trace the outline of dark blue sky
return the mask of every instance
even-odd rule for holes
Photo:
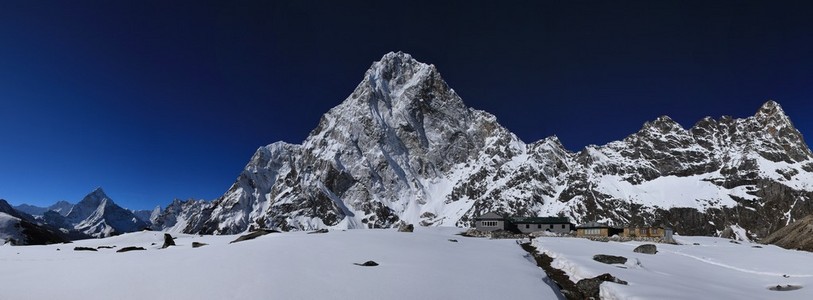
[[[813,17],[811,2],[801,4],[737,1],[515,1],[507,5],[501,1],[399,1],[229,1],[0,1],[0,197],[16,203],[48,204],[60,200],[75,202],[99,185],[119,204],[141,210],[165,204],[176,197],[214,199],[226,191],[257,147],[279,140],[300,143],[317,123],[321,115],[351,93],[370,64],[388,51],[401,50],[426,63],[433,63],[469,106],[494,113],[501,123],[528,143],[555,134],[572,150],[619,139],[638,130],[643,123],[665,113],[687,128],[706,115],[750,116],[768,99],[778,100],[804,135],[813,132]]]

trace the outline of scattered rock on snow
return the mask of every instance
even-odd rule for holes
[[[309,234],[318,234],[327,233],[330,231],[327,229],[318,229],[320,230],[317,230],[313,231],[307,233]]]
[[[777,285],[775,286],[769,287],[769,290],[776,291],[788,291],[797,290],[802,288],[801,286],[793,285],[787,285],[783,286],[781,285]]]
[[[373,266],[378,266],[379,264],[374,261],[367,261],[363,263],[354,263],[355,265],[362,266],[368,266],[366,267]]]
[[[176,245],[173,238],[170,234],[166,233],[164,233],[164,243],[162,247],[161,247],[162,249],[166,248],[170,246],[174,246]]]
[[[97,249],[111,249],[117,247],[115,246],[98,246]]]
[[[89,247],[76,247],[75,246],[74,251],[97,251],[97,249]]]
[[[414,230],[414,225],[412,224],[402,223],[399,225],[398,232],[413,232]]]
[[[459,241],[455,239],[448,239],[449,242],[453,242],[457,243]]]
[[[589,299],[600,299],[600,286],[603,282],[607,281],[625,285],[629,284],[628,283],[613,276],[608,273],[606,273],[593,278],[579,280],[576,284],[577,287],[582,294]]]
[[[208,245],[207,243],[195,242],[193,242],[192,245],[193,248],[197,248]]]
[[[598,254],[593,256],[593,260],[603,263],[608,264],[624,264],[627,262],[627,258],[622,256],[616,256],[610,255]]]
[[[644,244],[639,246],[634,249],[634,252],[638,253],[651,254],[656,254],[657,250],[656,245],[652,244]]]
[[[260,229],[245,235],[239,237],[230,243],[234,243],[253,239],[257,238],[257,237],[272,233],[276,233],[280,232],[276,230],[264,229]]]
[[[119,253],[131,251],[138,250],[146,250],[146,249],[142,247],[130,246],[129,247],[125,247],[115,252]]]

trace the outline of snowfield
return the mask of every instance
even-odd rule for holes
[[[136,232],[108,238],[76,241],[70,244],[39,246],[0,246],[0,299],[532,299],[556,299],[556,294],[548,284],[546,274],[532,262],[514,240],[493,240],[458,236],[459,228],[416,228],[414,233],[401,233],[390,229],[333,231],[323,234],[308,234],[304,232],[274,233],[251,240],[230,244],[237,236],[214,236],[176,235],[176,247],[159,249],[163,242],[163,232]],[[96,252],[74,251],[74,247],[114,246],[114,249],[100,249]],[[122,253],[114,252],[126,246],[141,246],[148,250]],[[375,267],[365,267],[353,265],[370,260],[380,263]],[[210,244],[199,248],[191,247],[192,241]]]
[[[601,286],[601,299],[813,299],[813,253],[785,249],[770,245],[751,244],[747,242],[733,243],[726,239],[709,237],[686,237],[676,236],[676,240],[683,245],[657,244],[658,254],[652,255],[632,252],[642,242],[596,242],[579,238],[542,237],[535,240],[534,247],[553,258],[552,267],[565,271],[573,282],[607,273],[630,283],[626,285],[605,282]],[[628,257],[627,263],[623,265],[609,265],[591,260],[596,253]],[[768,289],[779,285],[785,287],[789,285],[802,287],[797,290],[773,291]]]

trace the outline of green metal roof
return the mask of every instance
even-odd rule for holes
[[[511,223],[530,224],[569,224],[570,222],[567,217],[512,217],[508,218]]]

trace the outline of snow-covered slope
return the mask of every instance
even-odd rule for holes
[[[573,282],[607,273],[629,283],[625,285],[606,282],[600,285],[602,299],[813,299],[813,273],[808,262],[813,261],[813,253],[787,250],[771,245],[761,245],[744,242],[734,243],[727,239],[710,237],[679,237],[675,238],[683,245],[657,244],[657,254],[634,253],[633,249],[642,243],[636,242],[599,242],[578,238],[543,237],[535,239],[534,244],[539,251],[553,258],[551,266],[565,272]],[[625,264],[610,265],[594,261],[593,256],[599,254],[622,256],[628,259]],[[802,287],[797,290],[788,290],[788,285]],[[772,291],[778,284],[784,290]]]
[[[37,223],[34,217],[25,213],[16,210],[4,200],[0,198],[0,244],[7,243],[21,245],[57,243],[67,241],[67,236],[59,232],[57,229],[41,223]]]
[[[302,144],[274,143],[258,149],[228,192],[211,203],[200,203],[162,215],[167,221],[155,228],[179,228],[188,233],[238,233],[253,227],[273,227],[289,230],[321,228],[364,228],[389,227],[401,221],[428,226],[467,226],[474,216],[490,211],[527,216],[566,215],[578,223],[589,220],[608,221],[615,224],[665,222],[675,227],[678,232],[703,235],[716,233],[734,224],[762,237],[793,220],[812,212],[813,154],[778,103],[769,100],[754,116],[741,119],[728,117],[704,119],[688,130],[666,116],[646,123],[641,130],[620,141],[601,146],[590,146],[576,153],[566,150],[555,136],[528,144],[500,125],[492,114],[467,107],[456,93],[447,86],[434,66],[420,63],[406,53],[389,53],[373,64],[350,96],[326,114]],[[182,215],[183,223],[172,221]]]
[[[414,233],[403,233],[392,230],[367,230],[333,231],[323,234],[308,234],[301,232],[271,234],[248,241],[229,244],[237,236],[212,236],[178,235],[174,247],[159,249],[163,240],[162,232],[135,232],[107,238],[76,241],[69,245],[14,247],[0,246],[0,283],[0,299],[304,299],[557,299],[551,287],[545,283],[545,273],[525,257],[525,252],[511,240],[496,240],[465,238],[455,235],[459,230],[447,228],[417,228]],[[116,246],[112,249],[99,248],[97,252],[73,251],[73,247],[91,247]],[[147,250],[121,253],[115,251],[127,246],[140,246]],[[365,267],[353,265],[371,260],[377,262],[379,266]],[[191,248],[193,241],[209,244],[199,248]]]
[[[25,237],[22,232],[22,228],[20,224],[21,219],[12,216],[3,212],[0,212],[0,244],[11,243],[16,244],[21,242],[25,240]]]
[[[14,212],[9,213],[5,212],[0,208],[0,244],[29,245],[40,245],[65,242],[67,240],[66,236],[58,232],[57,230],[46,225],[34,223],[29,216],[24,215]],[[1,203],[6,201],[0,200]]]

